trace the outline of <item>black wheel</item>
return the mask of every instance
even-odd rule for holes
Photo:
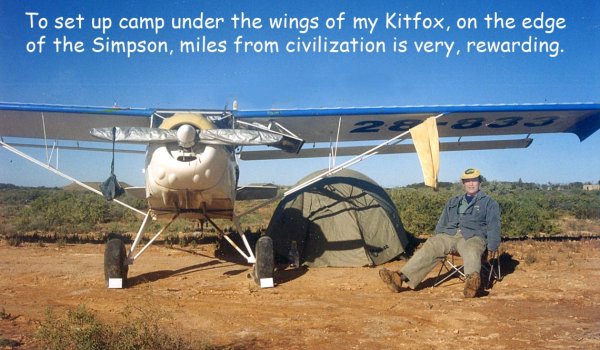
[[[107,242],[104,255],[104,265],[105,281],[107,288],[109,285],[109,278],[121,278],[123,287],[126,285],[128,269],[128,266],[126,262],[127,256],[124,243],[119,239],[112,239]]]
[[[264,278],[273,278],[274,272],[274,264],[273,243],[272,239],[268,236],[261,236],[258,240],[256,244],[256,263],[254,267],[254,279],[257,284],[261,286],[260,280]]]

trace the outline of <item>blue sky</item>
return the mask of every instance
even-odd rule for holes
[[[75,105],[168,108],[222,108],[237,100],[241,109],[470,104],[600,102],[600,2],[594,1],[341,1],[63,1],[30,1],[4,0],[0,4],[0,101]],[[532,146],[523,150],[479,151],[441,153],[440,181],[455,181],[463,168],[478,167],[489,180],[544,182],[600,181],[600,135],[598,131],[581,144],[575,135],[535,135]],[[239,35],[246,41],[308,41],[319,36],[334,40],[385,41],[386,53],[285,53],[236,53],[234,42]],[[241,183],[271,182],[290,185],[312,171],[327,167],[328,159],[241,162]],[[413,154],[374,157],[354,167],[386,186],[398,186],[422,181],[418,158]],[[64,185],[65,181],[4,150],[0,150],[0,181],[24,185]],[[83,181],[101,181],[109,175],[110,154],[60,151],[59,169]],[[467,53],[467,41],[527,41],[557,42],[561,51],[553,58],[550,53]],[[92,52],[94,38],[136,41],[167,41],[174,54],[133,53],[130,58],[123,54]],[[419,28],[385,29],[386,13],[414,17],[419,11],[422,18],[443,19],[444,30]],[[116,172],[120,180],[142,186],[143,158],[117,154]],[[194,40],[203,36],[215,42],[226,41],[226,53],[178,53],[178,40]],[[168,28],[172,17],[199,17],[224,18],[218,29],[173,30]],[[269,28],[269,18],[286,16],[317,19],[318,28],[275,30]],[[165,18],[166,29],[119,29],[120,18]],[[444,52],[427,54],[415,52],[413,43],[424,40],[454,42],[455,46],[448,58]],[[51,40],[64,37],[70,40],[83,42],[85,51],[80,53],[55,52]],[[243,13],[249,18],[260,18],[263,25],[260,29],[233,29],[231,17]],[[515,18],[515,28],[486,28],[484,17],[495,13],[502,18]],[[353,16],[379,20],[372,33],[352,28]],[[56,18],[76,17],[83,16],[82,28],[55,29]],[[111,18],[113,26],[104,33],[91,28],[91,19]],[[539,18],[543,12],[545,28],[521,28],[523,18]],[[457,20],[471,17],[477,19],[478,29],[458,29]],[[391,43],[407,40],[408,53],[392,53]],[[334,23],[343,11],[342,28],[326,29],[327,19]],[[27,48],[39,50],[35,43],[45,36],[42,52],[27,53]],[[552,19],[564,18],[564,28],[551,28]],[[29,150],[32,155],[44,160],[45,151]],[[48,28],[39,28],[41,18],[48,18]],[[40,14],[28,17],[27,12]]]

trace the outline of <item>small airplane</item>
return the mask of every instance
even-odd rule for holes
[[[582,142],[600,128],[600,103],[485,105],[378,107],[257,110],[238,110],[235,102],[232,109],[216,110],[172,110],[9,103],[0,103],[0,145],[10,151],[135,211],[144,218],[129,250],[120,239],[112,239],[107,244],[105,254],[105,275],[108,288],[121,288],[126,282],[128,269],[177,217],[195,218],[210,223],[254,267],[255,281],[263,287],[273,287],[272,241],[259,239],[255,255],[240,226],[239,218],[278,198],[290,195],[321,179],[376,154],[417,152],[424,170],[424,163],[417,145],[416,129],[426,124],[433,125],[434,135],[428,142],[434,151],[524,148],[532,144],[531,133],[574,133]],[[102,192],[88,186],[53,167],[30,156],[15,147],[49,147],[53,149],[74,149],[86,151],[134,152],[145,153],[145,187],[127,189],[147,199],[149,209],[145,213],[114,198],[121,190],[114,174],[104,183]],[[238,160],[278,159],[328,156],[355,156],[348,161],[278,196],[275,186],[238,186]],[[245,247],[245,252],[215,224],[214,219],[228,219],[234,223]],[[143,247],[135,252],[151,219],[168,219],[167,224]],[[264,203],[244,213],[235,213],[235,201],[242,199],[265,199]],[[464,136],[528,135],[522,138],[463,141]],[[115,143],[129,143],[147,145],[146,151],[115,148]],[[340,142],[374,141],[382,141],[378,146],[338,146]],[[69,141],[96,141],[101,146],[87,147],[65,143]],[[399,143],[412,137],[414,143]],[[301,148],[307,143],[315,146],[307,149]],[[437,177],[437,165],[433,164],[434,173]],[[33,139],[44,140],[42,145]],[[440,137],[451,141],[440,142]]]

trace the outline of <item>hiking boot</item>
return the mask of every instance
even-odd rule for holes
[[[401,274],[395,271],[391,271],[385,268],[383,268],[379,271],[379,275],[382,280],[388,287],[392,291],[397,293],[401,291],[402,283]]]
[[[463,293],[464,297],[467,298],[474,298],[477,294],[480,288],[481,284],[481,282],[480,273],[476,272],[468,275],[466,277]]]

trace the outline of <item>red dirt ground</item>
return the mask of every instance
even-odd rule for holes
[[[542,242],[529,240],[503,243],[503,267],[506,277],[477,299],[462,299],[462,282],[455,279],[436,287],[394,294],[378,279],[378,268],[333,268],[286,270],[276,273],[276,288],[259,290],[247,277],[249,267],[214,257],[214,245],[200,246],[196,249],[181,249],[153,246],[129,269],[130,287],[122,290],[107,290],[103,280],[103,246],[90,244],[58,246],[29,244],[16,248],[0,242],[0,311],[4,308],[4,319],[0,320],[0,338],[17,340],[23,344],[18,349],[33,349],[41,347],[33,335],[48,306],[60,315],[83,304],[105,320],[119,318],[128,305],[145,310],[160,309],[172,317],[171,330],[183,336],[202,340],[223,348],[350,349],[439,348],[482,348],[486,349],[553,348],[599,349],[600,342],[600,240]],[[405,261],[387,263],[386,268],[399,268]]]

